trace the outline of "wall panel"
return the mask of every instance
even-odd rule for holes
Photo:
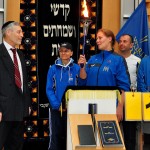
[[[19,23],[20,19],[20,0],[7,0],[6,7],[6,21],[13,20],[18,21]]]

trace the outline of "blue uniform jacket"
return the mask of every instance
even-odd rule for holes
[[[116,86],[121,89],[125,91],[129,91],[130,87],[130,80],[126,62],[124,58],[121,56],[117,54],[112,51],[101,51],[100,53],[95,55],[90,58],[86,66],[86,69],[87,77],[85,80],[81,79],[79,80],[80,85],[95,86]]]
[[[73,63],[73,59],[71,57],[69,64],[65,66],[63,66],[60,58],[59,58],[54,62],[56,63],[49,68],[47,76],[46,91],[47,96],[50,103],[51,108],[54,109],[58,110],[61,104],[62,98],[63,95],[67,86],[70,86],[77,85],[77,79],[79,74],[79,70],[80,68],[77,64]]]
[[[141,92],[150,92],[150,66],[149,68],[150,64],[150,56],[147,56],[142,59],[138,69],[137,80],[137,90]]]

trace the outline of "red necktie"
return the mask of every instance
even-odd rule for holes
[[[21,79],[19,70],[18,63],[16,55],[16,49],[11,49],[13,53],[14,63],[14,67],[15,75],[14,73],[15,77],[15,82],[19,89],[20,87],[21,89]]]

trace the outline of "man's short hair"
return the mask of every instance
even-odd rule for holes
[[[134,43],[134,40],[132,35],[128,34],[123,34],[119,37],[127,35],[130,37],[131,41],[131,43]]]

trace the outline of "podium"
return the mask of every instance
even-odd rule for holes
[[[100,137],[99,133],[98,136],[97,140],[98,144],[96,147],[88,146],[80,146],[79,141],[77,126],[80,125],[92,125],[91,115],[89,114],[69,114],[68,117],[69,117],[68,120],[69,121],[68,128],[70,133],[67,134],[68,138],[67,136],[67,142],[71,142],[69,143],[67,143],[67,150],[125,150],[124,141],[123,143],[123,147],[102,147],[101,143],[100,142]],[[118,125],[119,132],[121,136],[121,140],[123,141],[123,139],[120,128],[118,124],[116,116],[113,114],[108,115],[104,114],[97,114],[95,115],[96,121],[102,120],[106,120],[105,121],[112,119],[110,120],[115,120],[117,123],[117,127]],[[72,141],[69,141],[70,140]]]
[[[89,114],[69,114],[68,117],[69,124],[68,127],[70,134],[66,134],[71,136],[67,137],[67,140],[71,139],[70,143],[66,143],[69,144],[71,144],[70,147],[67,147],[67,150],[87,150],[85,149],[90,150],[95,150],[95,147],[86,146],[84,147],[80,146],[79,141],[77,126],[80,125],[92,125],[91,115]]]
[[[125,150],[124,142],[123,139],[121,131],[117,120],[116,113],[116,100],[118,97],[118,90],[69,90],[66,92],[67,100],[67,150]],[[109,120],[113,121],[112,120],[116,122],[120,137],[121,137],[121,141],[123,145],[120,147],[115,146],[111,147],[112,146],[107,147],[103,147],[101,141],[100,133],[98,131],[98,121],[111,121]],[[97,106],[97,114],[94,115],[96,124],[95,128],[98,132],[94,132],[96,141],[96,145],[81,145],[80,142],[78,129],[78,125],[90,125],[94,127],[92,120],[91,114],[88,114],[88,105],[91,104],[96,104]]]

